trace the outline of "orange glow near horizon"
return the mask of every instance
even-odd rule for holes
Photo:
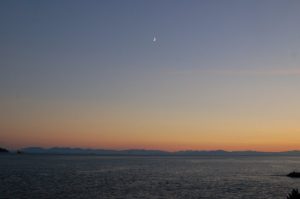
[[[224,150],[233,151],[250,150],[275,152],[279,151],[296,150],[300,148],[300,140],[299,136],[300,130],[295,122],[278,123],[273,125],[264,124],[266,125],[255,126],[255,122],[246,123],[241,121],[237,123],[227,120],[220,120],[212,123],[207,120],[206,122],[198,122],[191,120],[183,120],[183,118],[175,118],[162,121],[158,118],[151,118],[149,116],[147,121],[138,118],[130,119],[122,118],[115,116],[115,120],[106,119],[101,121],[89,119],[87,120],[71,118],[68,123],[60,118],[51,117],[48,114],[46,118],[40,117],[34,119],[34,123],[27,120],[18,121],[18,125],[14,125],[7,120],[6,125],[2,124],[1,131],[6,133],[1,134],[1,145],[14,149],[31,146],[52,147],[80,147],[84,148],[123,149],[150,149],[171,151],[186,150]],[[284,125],[289,126],[289,128],[284,128]]]

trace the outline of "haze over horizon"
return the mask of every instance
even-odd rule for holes
[[[295,150],[273,151],[261,151],[248,149],[240,150],[233,150],[213,149],[209,150],[205,149],[200,150],[194,149],[169,150],[154,149],[134,148],[124,148],[120,149],[108,148],[90,148],[74,147],[58,146],[48,147],[33,146],[29,146],[25,147],[16,149],[7,149],[9,150],[16,151],[20,151],[19,150],[25,153],[38,153],[43,152],[50,153],[54,151],[61,153],[66,152],[66,153],[70,153],[71,152],[76,153],[76,151],[84,152],[88,154],[89,152],[106,151],[111,151],[116,152],[118,151],[123,152],[130,151],[135,152],[139,152],[144,151],[146,155],[149,152],[166,153],[179,153],[181,154],[183,152],[188,155],[188,154],[193,153],[200,155],[204,153],[212,154],[219,153],[228,153],[251,154],[268,153],[266,154],[273,153],[277,154],[276,153],[280,154],[284,153],[289,154],[300,154],[300,150]]]
[[[58,146],[117,149],[158,149],[170,151],[185,150],[235,150],[284,151],[300,149],[300,50],[299,1],[293,0],[211,1],[181,0],[151,1],[139,0],[117,1],[88,1],[83,3],[79,0],[47,1],[23,0],[25,1],[3,0],[0,4],[0,146],[16,149],[31,146],[53,147]]]

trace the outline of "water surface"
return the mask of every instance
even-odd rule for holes
[[[24,155],[0,155],[0,198],[16,199],[21,198],[39,199],[48,198],[94,198],[105,199],[138,198],[161,199],[165,198],[172,199],[199,199],[203,198],[212,199],[235,199],[242,198],[265,199],[269,198],[276,199],[285,198],[292,188],[300,188],[300,179],[292,179],[282,175],[294,170],[300,170],[300,157],[227,157],[143,157],[109,156],[82,156],[60,155]]]

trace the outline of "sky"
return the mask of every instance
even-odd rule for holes
[[[81,1],[75,0],[29,1],[1,0],[0,6],[0,145],[13,149],[30,146],[52,147],[57,146],[116,149],[159,149],[171,151],[182,150],[243,150],[280,151],[300,149],[300,25],[300,1],[294,0],[228,0],[224,1],[210,0],[152,0],[126,0]]]

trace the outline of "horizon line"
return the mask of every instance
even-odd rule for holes
[[[98,150],[117,151],[130,151],[134,150],[149,151],[157,151],[170,153],[183,152],[189,152],[187,151],[194,152],[214,152],[218,151],[229,152],[250,152],[269,153],[275,153],[294,152],[300,152],[300,149],[296,149],[279,151],[262,151],[253,149],[237,150],[214,149],[213,150],[205,149],[193,149],[173,150],[154,149],[140,148],[127,148],[123,149],[111,148],[98,148],[78,147],[58,146],[47,147],[35,146],[26,146],[28,147],[23,147],[11,150],[9,147],[1,147],[4,148],[8,149],[11,151],[15,151],[24,149],[29,148],[33,148],[50,149],[57,148],[61,149],[63,148],[68,149],[72,149],[91,150]]]

